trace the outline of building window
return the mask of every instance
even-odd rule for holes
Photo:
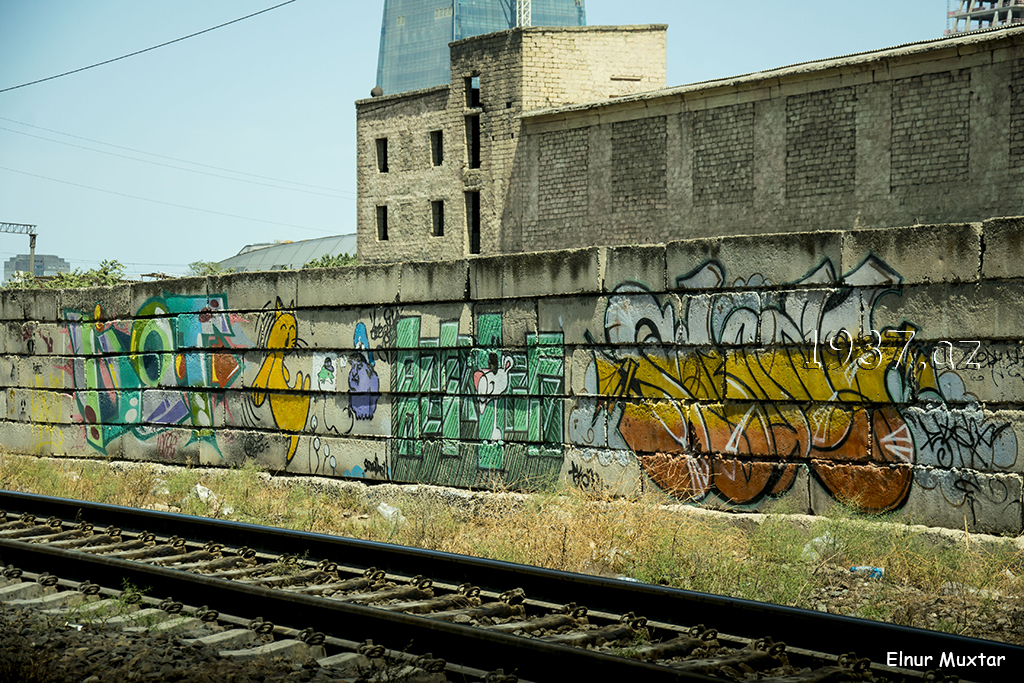
[[[440,237],[444,236],[444,201],[442,200],[431,201],[432,225],[432,235],[435,237]]]
[[[377,206],[376,209],[377,236],[379,241],[388,241],[388,216],[387,205],[383,206]]]
[[[466,106],[469,108],[478,108],[481,106],[480,87],[480,81],[479,76],[465,78],[466,100]]]
[[[388,138],[378,138],[376,142],[377,166],[380,173],[388,173]]]
[[[480,168],[481,161],[480,148],[480,119],[479,115],[466,116],[466,137],[467,159],[469,168],[473,169]]]
[[[480,211],[480,193],[477,191],[467,191],[465,194],[466,207],[467,227],[469,242],[469,250],[470,254],[477,254],[481,253],[480,248],[481,216]]]
[[[434,166],[442,166],[444,156],[443,149],[443,130],[430,131],[430,140],[432,164]]]

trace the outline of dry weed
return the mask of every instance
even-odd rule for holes
[[[242,521],[407,545],[589,574],[623,576],[642,581],[781,604],[821,609],[821,594],[860,590],[849,581],[849,567],[861,564],[885,568],[885,579],[867,591],[847,613],[908,624],[918,624],[922,592],[942,596],[946,602],[962,603],[957,616],[935,626],[960,633],[967,628],[968,615],[984,614],[998,601],[1024,594],[1024,553],[1011,543],[935,542],[933,530],[862,515],[838,505],[808,526],[796,524],[783,505],[753,522],[738,524],[735,516],[699,514],[684,506],[667,505],[664,496],[648,493],[629,500],[555,484],[528,496],[506,491],[478,497],[425,487],[366,488],[322,486],[309,481],[276,481],[253,465],[233,470],[214,471],[183,468],[160,474],[150,467],[93,461],[44,459],[0,454],[0,488],[138,507],[158,505],[193,515],[226,516]],[[384,498],[399,513],[389,520],[377,508]],[[197,483],[214,491],[217,500],[203,500],[196,493]]]

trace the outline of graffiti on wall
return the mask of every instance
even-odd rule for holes
[[[939,369],[929,346],[909,343],[917,331],[912,325],[876,331],[872,318],[879,298],[900,291],[901,276],[873,255],[840,279],[828,260],[800,281],[773,288],[759,275],[737,282],[735,291],[703,293],[726,283],[725,267],[713,261],[677,279],[682,315],[637,282],[616,287],[605,308],[603,337],[587,371],[586,389],[594,398],[582,402],[570,417],[570,441],[583,447],[631,450],[648,476],[661,488],[684,499],[699,501],[713,495],[731,504],[746,505],[790,491],[802,466],[835,498],[873,512],[892,510],[905,504],[916,474],[912,464],[968,468],[968,459],[985,472],[1007,467],[1016,460],[1016,437],[1010,426],[987,424],[978,407],[951,408],[951,401],[969,400],[957,373]],[[977,502],[978,490],[919,479],[921,486],[951,486],[957,495],[946,495],[957,506]],[[911,402],[932,407],[928,412],[907,408]],[[850,347],[835,346],[845,332]]]
[[[252,406],[259,409],[266,401],[269,405],[275,428],[290,433],[285,463],[290,463],[298,447],[299,433],[306,425],[309,412],[311,378],[301,371],[295,371],[294,381],[286,360],[288,354],[302,344],[298,331],[298,323],[292,307],[284,308],[282,301],[278,298],[274,307],[264,311],[258,324],[259,347],[268,350],[251,387]],[[253,421],[260,422],[258,416]]]
[[[557,474],[562,466],[564,370],[564,354],[561,333],[526,334],[524,347],[504,346],[501,314],[480,313],[475,316],[476,337],[460,333],[458,320],[441,321],[437,338],[421,335],[421,316],[403,316],[396,320],[391,378],[392,404],[391,476],[405,481],[429,481],[468,486],[488,482],[521,485]]]
[[[224,406],[223,390],[239,381],[243,358],[237,350],[252,346],[244,334],[233,328],[238,318],[227,312],[226,296],[183,296],[166,294],[146,300],[131,320],[110,320],[101,303],[89,311],[66,309],[64,313],[72,352],[76,357],[69,368],[74,384],[78,415],[85,428],[87,442],[98,451],[105,454],[110,443],[128,431],[144,441],[158,435],[162,428],[175,425],[192,427],[194,438],[216,445],[212,432],[215,411]],[[140,391],[167,387],[162,391]]]

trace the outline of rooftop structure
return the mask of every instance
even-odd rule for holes
[[[306,240],[261,244],[247,245],[235,256],[222,260],[217,264],[223,269],[232,269],[236,272],[286,270],[301,269],[304,264],[327,255],[336,256],[345,254],[356,255],[356,235],[348,234]]]
[[[545,26],[585,26],[584,0],[534,0],[525,3],[520,0],[429,0],[385,0],[383,14],[376,85],[387,95],[450,83],[449,42],[524,25]]]
[[[953,34],[977,29],[1024,23],[1024,0],[959,0],[957,9],[948,12],[948,17],[953,27],[946,30],[946,34]]]

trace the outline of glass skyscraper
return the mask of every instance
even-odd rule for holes
[[[450,83],[449,42],[486,33],[510,29],[516,26],[516,0],[385,0],[383,14],[377,76],[377,83],[386,95]],[[532,26],[586,26],[584,0],[532,0]]]

